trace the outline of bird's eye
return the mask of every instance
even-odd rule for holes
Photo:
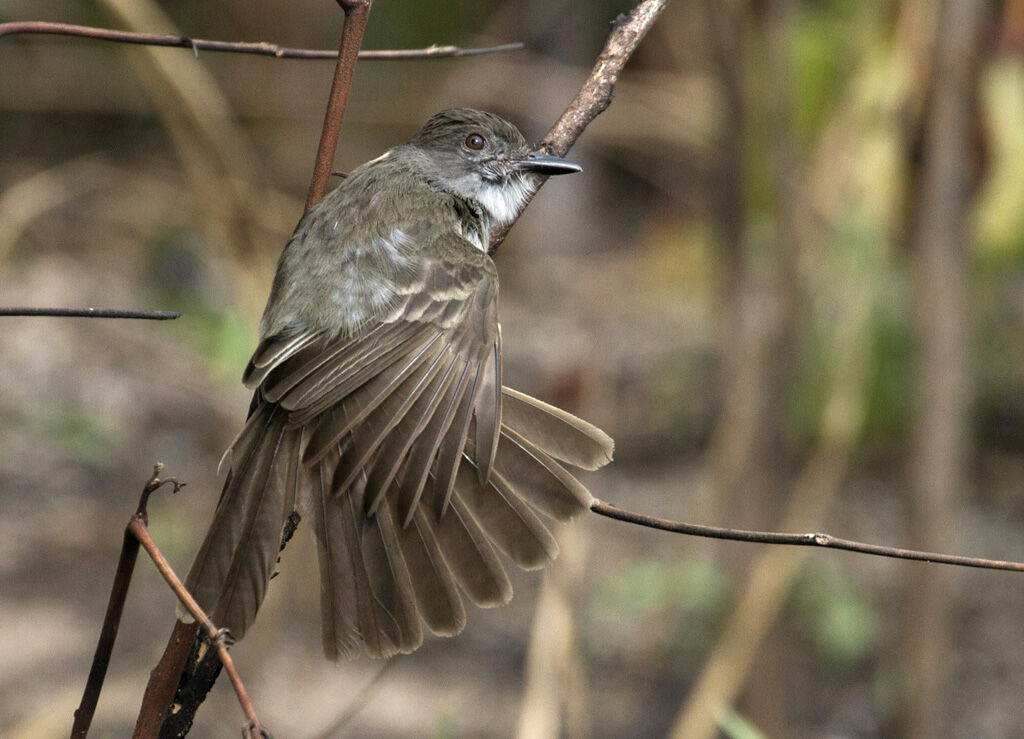
[[[477,151],[482,150],[486,144],[484,137],[477,133],[474,133],[469,135],[465,141],[465,146],[469,149]]]

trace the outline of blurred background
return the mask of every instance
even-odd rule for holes
[[[616,463],[585,480],[597,497],[655,515],[719,525],[830,533],[873,542],[995,558],[1024,559],[1024,8],[1022,0],[678,0],[670,5],[625,70],[612,107],[591,125],[573,151],[585,174],[548,183],[498,253],[508,384],[569,408],[606,429],[617,441]],[[140,307],[182,310],[171,323],[0,318],[0,735],[25,738],[65,736],[84,683],[127,520],[156,460],[189,486],[151,501],[151,531],[180,573],[186,571],[220,492],[215,464],[244,417],[249,399],[240,382],[277,257],[301,212],[334,64],[133,48],[80,39],[25,36],[0,40],[0,305]],[[588,516],[561,533],[563,556],[547,573],[513,573],[517,596],[506,609],[471,612],[466,632],[398,659],[366,694],[382,664],[363,659],[336,667],[320,658],[315,554],[304,536],[290,546],[257,624],[233,653],[262,719],[278,736],[769,737],[1018,737],[1024,724],[1024,580],[1020,575],[680,537]],[[536,141],[577,92],[624,1],[409,0],[374,3],[364,49],[525,42],[525,51],[487,57],[359,64],[336,165],[343,172],[408,138],[435,110],[466,104],[505,114]],[[329,1],[2,0],[0,20],[44,20],[336,49],[342,13]],[[173,598],[147,560],[139,565],[95,726],[97,736],[126,736],[173,621]],[[224,678],[198,716],[196,737],[236,737],[242,715]]]

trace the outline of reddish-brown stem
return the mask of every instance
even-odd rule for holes
[[[122,548],[111,592],[105,617],[84,692],[79,706],[74,713],[74,719],[71,735],[72,739],[84,739],[88,732],[98,701],[116,638],[125,601],[137,558],[139,547],[138,541],[126,531],[123,538]]]
[[[776,545],[815,546],[885,557],[977,568],[1024,572],[1024,563],[919,551],[866,543],[840,538],[824,533],[782,533],[715,527],[676,521],[633,512],[596,499],[589,507],[593,512],[613,519],[660,530],[693,536]]]
[[[199,622],[187,623],[176,621],[171,637],[160,660],[150,673],[150,678],[147,684],[133,735],[133,739],[141,739],[158,736],[168,707],[174,698],[193,643],[198,633]]]
[[[179,579],[151,537],[143,519],[138,515],[133,517],[129,525],[129,529],[150,556],[160,573],[182,603],[204,631],[216,649],[220,660],[229,676],[247,721],[246,726],[263,730],[251,701],[231,658],[225,643],[225,632],[217,629]]]
[[[84,692],[79,707],[75,710],[71,738],[83,738],[87,735],[97,704],[118,632],[120,621],[139,550],[139,541],[131,532],[131,522],[138,520],[145,522],[147,505],[150,494],[165,484],[173,484],[176,492],[183,484],[173,478],[161,479],[159,476],[164,466],[159,463],[154,466],[153,474],[144,487],[136,511],[124,533],[122,548],[103,624]]]
[[[372,0],[338,0],[345,14],[337,62],[312,179],[306,203],[306,211],[325,194],[334,159],[342,119]],[[175,640],[175,635],[184,627],[179,621],[161,661],[170,664],[183,664],[191,647],[182,640]],[[218,640],[218,650],[237,690],[241,690],[238,698],[243,701],[244,690],[231,662],[226,650]],[[161,716],[171,699],[166,693],[161,693],[159,704],[155,699],[144,704],[140,713],[152,714],[156,710]],[[247,731],[259,726],[257,722],[247,724]],[[195,616],[195,613],[183,597],[182,601]],[[249,721],[256,721],[254,713]],[[188,710],[194,710],[195,706],[189,705]],[[243,702],[243,708],[247,700],[247,696]]]
[[[312,178],[305,206],[307,211],[324,196],[333,165],[341,124],[350,87],[372,0],[338,0],[345,15],[339,52]]]
[[[267,42],[234,42],[200,39],[177,35],[130,32],[71,24],[36,21],[0,23],[0,36],[27,34],[40,34],[81,37],[120,43],[183,48],[199,51],[238,53],[268,56],[282,59],[333,60],[337,59],[337,52],[333,50],[290,48]],[[379,50],[363,50],[358,52],[358,58],[364,60],[390,60],[457,57],[496,53],[523,49],[523,43],[511,43],[489,47],[465,48],[452,45],[440,45],[419,49]]]

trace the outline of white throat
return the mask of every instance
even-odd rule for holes
[[[533,191],[533,187],[522,177],[513,177],[500,184],[483,182],[475,195],[475,199],[488,213],[496,224],[503,224],[511,222],[518,214],[520,210]]]

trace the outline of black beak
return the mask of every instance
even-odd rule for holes
[[[533,172],[549,176],[582,172],[582,167],[578,164],[560,157],[540,152],[532,152],[522,159],[515,162],[516,168],[521,171]]]

